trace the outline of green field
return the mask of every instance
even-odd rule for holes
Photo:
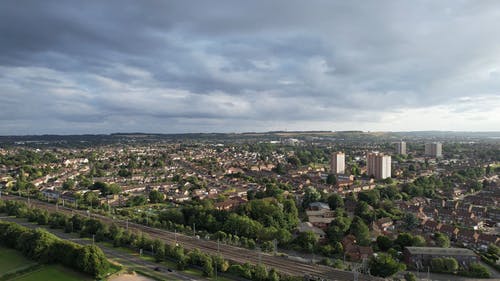
[[[33,271],[21,274],[8,279],[10,280],[29,281],[52,280],[66,280],[70,281],[85,280],[93,280],[90,276],[84,275],[72,270],[59,265],[45,265],[40,268],[38,267]],[[0,247],[0,276],[10,272],[14,272],[36,265],[37,263],[26,258],[18,251],[11,249]]]
[[[22,268],[30,266],[36,263],[24,257],[23,257],[21,253],[15,250],[2,247],[0,247],[0,275]]]
[[[36,271],[28,273],[25,275],[19,276],[11,280],[22,281],[30,281],[51,280],[77,281],[80,280],[93,280],[91,277],[81,274],[69,269],[59,265],[47,265]]]

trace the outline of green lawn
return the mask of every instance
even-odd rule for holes
[[[48,265],[43,267],[37,271],[31,272],[25,275],[17,277],[11,280],[22,281],[31,281],[50,280],[59,281],[57,280],[66,281],[73,281],[86,280],[88,281],[93,280],[90,276],[84,275],[72,270],[59,265]]]
[[[23,268],[34,264],[36,263],[26,258],[19,252],[15,250],[2,247],[0,247],[0,276],[6,273],[11,271],[15,271],[19,268]]]

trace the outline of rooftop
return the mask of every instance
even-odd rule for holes
[[[411,254],[416,255],[420,254],[431,255],[456,256],[476,256],[476,255],[472,250],[461,248],[451,248],[429,247],[406,247],[406,248]]]

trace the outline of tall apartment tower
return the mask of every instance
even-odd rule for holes
[[[333,174],[344,174],[345,172],[345,154],[342,152],[336,152],[332,154],[332,156],[330,166],[332,175]]]
[[[375,179],[383,179],[391,177],[391,155],[385,155],[381,153],[368,153],[367,158],[367,174],[370,176],[374,176]]]
[[[436,142],[432,143],[426,143],[425,146],[425,155],[428,156],[438,158],[438,157],[442,157],[442,144],[439,142]]]
[[[407,154],[406,151],[406,142],[402,141],[395,143],[395,147],[396,153],[401,155],[405,155]]]

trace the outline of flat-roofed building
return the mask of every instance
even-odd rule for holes
[[[439,142],[436,142],[432,143],[426,143],[425,146],[425,155],[428,156],[438,158],[438,157],[442,157],[442,144]]]
[[[372,176],[376,179],[383,179],[391,177],[391,155],[385,155],[381,153],[368,153],[367,158],[367,172],[368,176]]]
[[[334,174],[344,174],[345,172],[345,154],[342,152],[336,152],[332,154],[330,169],[331,167],[331,173]]]
[[[451,248],[429,247],[405,247],[404,252],[404,260],[407,265],[412,268],[425,268],[430,265],[432,259],[437,258],[452,258],[456,259],[460,266],[466,267],[471,263],[479,261],[479,258],[472,250],[463,248]]]
[[[406,151],[406,142],[402,141],[395,143],[395,147],[396,153],[401,155],[405,155],[407,154]]]

